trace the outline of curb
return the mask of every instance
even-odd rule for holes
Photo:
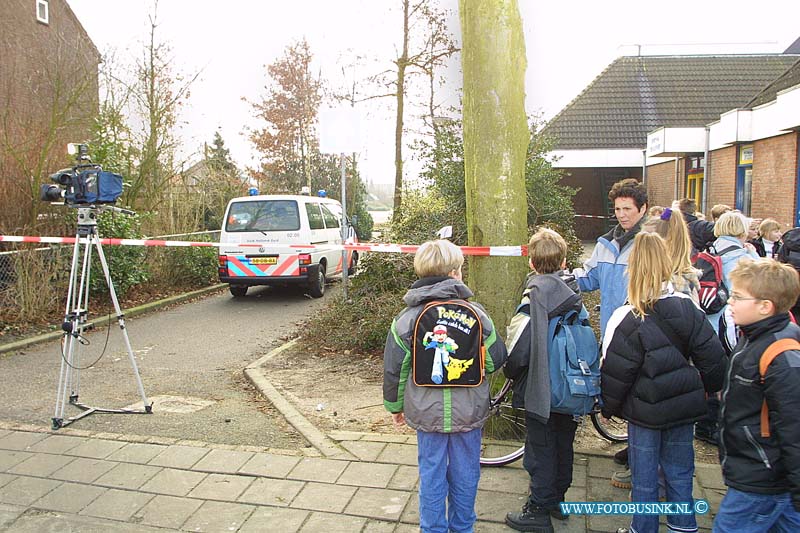
[[[141,305],[127,310],[122,309],[125,318],[136,316],[171,304],[183,302],[192,298],[216,291],[228,285],[221,283],[190,292],[177,295]],[[0,345],[0,354],[20,350],[35,344],[57,339],[63,336],[64,332],[59,330]],[[112,314],[104,315],[89,322],[95,326],[103,326],[107,325],[116,319],[116,315]]]
[[[295,346],[299,342],[296,338],[274,349],[245,368],[243,372],[247,378],[265,398],[269,400],[288,422],[325,457],[333,459],[354,460],[359,460],[344,449],[335,441],[330,438],[313,424],[272,385],[265,375],[261,367],[266,362],[278,354]]]

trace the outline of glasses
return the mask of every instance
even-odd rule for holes
[[[761,301],[764,299],[752,297],[743,297],[738,295],[734,293],[735,294],[730,294],[728,299],[731,301]]]

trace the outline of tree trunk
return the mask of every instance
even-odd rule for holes
[[[526,60],[521,18],[516,0],[460,0],[460,17],[463,37],[462,62],[464,81],[463,123],[468,242],[472,246],[517,245],[527,242],[527,208],[524,174],[526,153],[530,138],[524,106],[524,79]],[[525,257],[471,257],[469,263],[469,284],[492,317],[498,332],[502,335],[510,319],[528,268]]]
[[[393,207],[395,211],[400,207],[402,200],[403,174],[402,148],[403,136],[404,83],[405,79],[405,72],[408,60],[409,32],[409,8],[410,0],[403,0],[403,10],[404,14],[403,25],[403,49],[401,57],[397,61],[397,104],[395,138],[395,182]]]

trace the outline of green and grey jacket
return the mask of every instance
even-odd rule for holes
[[[446,276],[418,279],[404,297],[407,307],[394,320],[387,338],[384,354],[384,382],[383,386],[384,404],[387,410],[393,413],[403,412],[408,425],[420,431],[445,433],[463,432],[482,427],[488,415],[490,393],[487,379],[475,387],[422,387],[415,385],[412,376],[412,338],[414,326],[426,303],[433,300],[456,299],[467,299],[473,296],[472,291],[460,281]],[[497,335],[493,324],[482,305],[470,302],[481,318],[484,344],[486,350],[485,371],[487,375],[500,368],[506,360],[507,352],[503,342]]]

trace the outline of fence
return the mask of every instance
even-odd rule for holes
[[[12,250],[0,252],[0,322],[17,323],[37,319],[61,312],[67,290],[73,250],[73,245],[61,245],[45,247],[20,244]],[[170,289],[175,286],[196,288],[214,283],[216,276],[216,251],[213,247],[191,250],[160,248],[136,249],[135,266],[149,275],[149,284]],[[176,240],[215,241],[219,239],[219,231],[206,231],[150,237],[155,239]],[[128,248],[107,246],[103,248],[111,266],[111,275],[118,293],[125,273],[115,271],[112,258],[118,253],[114,248]],[[103,278],[99,265],[91,270],[93,282]]]

